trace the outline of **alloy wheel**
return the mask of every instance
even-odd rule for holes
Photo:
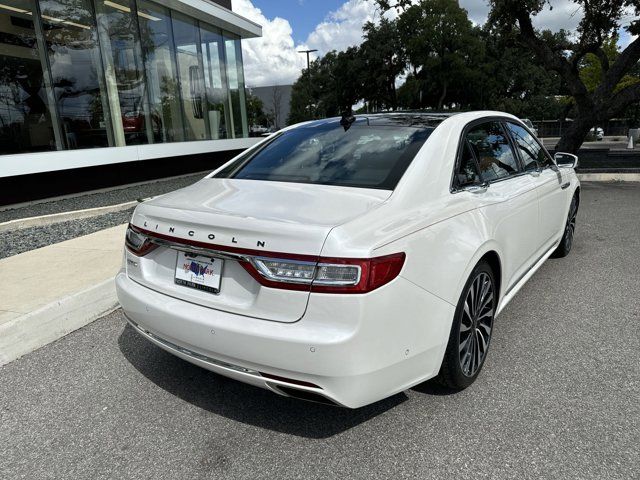
[[[474,376],[482,365],[487,353],[491,336],[495,309],[494,288],[491,277],[486,272],[481,272],[474,279],[467,293],[461,318],[459,336],[459,356],[460,366],[463,374],[468,377]]]

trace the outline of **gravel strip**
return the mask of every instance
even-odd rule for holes
[[[159,195],[191,185],[205,176],[207,172],[202,172],[178,178],[154,180],[147,183],[123,188],[115,187],[114,189],[102,192],[79,194],[72,197],[12,209],[0,210],[0,223],[19,218],[26,218],[57,213],[119,204],[139,199]]]
[[[133,212],[134,208],[126,210],[83,219],[75,220],[44,226],[28,228],[15,231],[0,233],[0,258],[4,258],[81,236],[128,222]]]

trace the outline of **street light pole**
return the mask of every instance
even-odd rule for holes
[[[309,70],[310,62],[310,53],[319,51],[316,49],[310,49],[308,50],[298,51],[298,53],[304,53],[306,54],[307,66],[307,70]]]

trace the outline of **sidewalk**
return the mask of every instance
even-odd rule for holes
[[[0,260],[0,366],[59,338],[89,323],[117,306],[113,279],[121,265],[126,223],[94,233],[23,253]]]

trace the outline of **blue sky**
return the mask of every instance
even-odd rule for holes
[[[281,17],[288,20],[293,30],[293,38],[296,43],[303,43],[319,23],[331,12],[339,9],[345,3],[344,0],[252,0],[254,5],[262,10],[266,17],[270,18],[277,17]]]

